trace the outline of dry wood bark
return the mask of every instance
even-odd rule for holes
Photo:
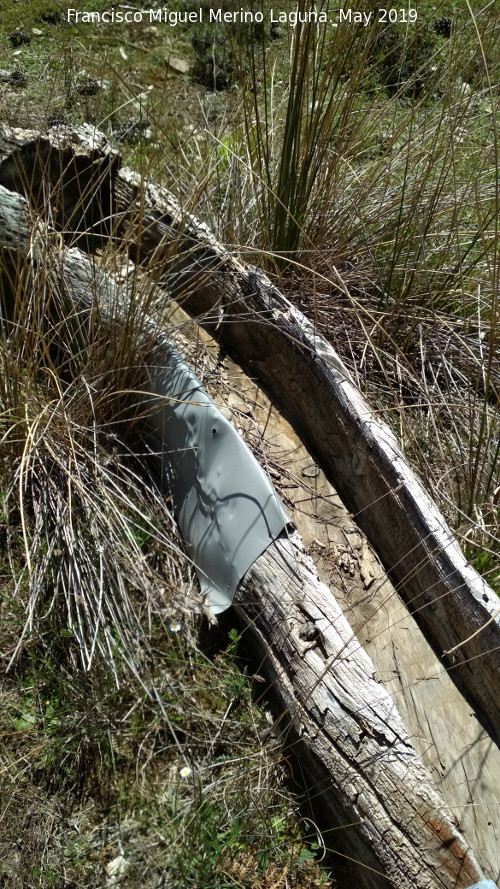
[[[128,216],[122,231],[135,246],[141,263],[157,265],[161,282],[251,374],[259,378],[289,418],[375,548],[392,581],[439,654],[458,648],[443,658],[479,712],[500,740],[500,618],[496,594],[465,560],[440,512],[405,460],[391,431],[369,408],[334,349],[315,331],[314,326],[275,289],[262,273],[241,263],[221,247],[192,216],[183,216],[169,192],[140,184],[134,173],[122,169],[116,180],[117,209]]]
[[[357,885],[368,888],[390,886],[423,888],[470,886],[477,866],[457,836],[457,827],[449,810],[444,810],[429,775],[412,747],[392,699],[374,677],[373,663],[361,648],[332,593],[319,580],[311,559],[305,553],[297,534],[277,541],[251,566],[236,595],[236,606],[248,628],[279,702],[280,722],[304,771],[316,809],[321,805],[329,828],[337,824],[341,829],[333,835],[333,844],[361,866],[355,867]]]
[[[0,185],[28,193],[36,206],[43,205],[50,180],[56,224],[84,246],[94,247],[113,234],[177,299],[211,331],[221,344],[268,387],[328,476],[379,555],[394,584],[438,653],[454,650],[443,659],[483,719],[500,739],[500,619],[497,596],[464,558],[439,510],[405,461],[392,433],[370,410],[335,351],[314,329],[313,325],[281,295],[261,273],[236,259],[192,216],[183,212],[169,191],[145,183],[132,171],[119,168],[119,158],[112,152],[104,137],[88,126],[68,133],[56,129],[43,136],[0,128]]]
[[[187,358],[197,362],[212,396],[236,425],[268,471],[317,569],[319,577],[334,594],[358,640],[373,662],[376,678],[390,694],[402,718],[411,743],[430,772],[442,797],[459,819],[461,830],[489,876],[498,881],[500,874],[500,826],[498,822],[500,799],[500,750],[475,717],[470,707],[434,653],[390,582],[366,538],[349,515],[337,494],[284,418],[270,403],[258,383],[249,379],[228,356],[221,362],[217,344],[188,320],[180,309],[168,312],[169,330],[177,320],[178,328],[172,330]],[[311,794],[311,808],[315,810],[316,796]]]
[[[359,645],[331,592],[319,580],[313,566],[303,552],[298,534],[273,544],[248,571],[238,591],[237,606],[265,660],[267,671],[280,703],[283,723],[287,725],[289,742],[300,749],[302,765],[309,787],[321,791],[328,827],[352,826],[344,831],[344,847],[353,862],[359,887],[389,886],[404,889],[411,885],[421,889],[463,889],[483,877],[480,866],[410,743],[390,696],[374,678],[373,664]],[[112,304],[126,306],[126,299],[107,276],[78,249],[63,250],[61,244],[50,273],[59,277],[67,298],[78,310],[84,330],[85,318],[95,299],[104,317]],[[30,262],[33,276],[39,267],[47,282],[47,258],[56,248],[48,228],[38,224],[34,240],[31,234],[30,211],[26,201],[0,187],[0,246],[11,256],[18,253]],[[170,345],[159,332],[154,347],[155,364],[165,342],[167,362]],[[146,325],[149,346],[151,326]]]
[[[493,591],[465,560],[439,510],[404,459],[396,441],[386,425],[374,415],[351,380],[347,370],[331,346],[315,331],[313,325],[297,310],[256,270],[248,267],[224,250],[192,216],[184,217],[169,193],[140,183],[131,171],[120,171],[116,181],[117,209],[128,216],[122,231],[136,246],[137,256],[143,263],[156,265],[167,288],[251,374],[259,378],[290,419],[371,542],[399,592],[439,654],[460,646],[444,659],[478,711],[500,739],[500,623],[498,600]]]

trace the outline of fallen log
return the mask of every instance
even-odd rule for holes
[[[276,540],[249,568],[238,589],[236,606],[263,655],[268,674],[280,702],[280,717],[288,732],[289,743],[300,748],[302,765],[309,787],[320,790],[329,828],[352,825],[343,832],[342,842],[361,887],[383,887],[427,889],[465,889],[485,874],[414,750],[390,696],[374,678],[373,664],[360,646],[330,591],[321,583],[296,534]],[[45,225],[38,223],[33,238],[30,207],[24,199],[0,187],[0,245],[11,267],[16,253],[18,274],[26,263],[33,281],[41,274],[45,285],[63,283],[62,291],[74,311],[77,332],[84,331],[96,308],[104,320],[111,306],[127,313],[127,299],[108,276],[76,248],[64,249]],[[151,324],[146,324],[143,348],[146,369],[149,354],[153,355],[151,394],[144,396],[149,404],[155,395],[159,414],[166,408],[155,387],[169,363],[172,344],[158,331],[153,343]],[[158,366],[162,348],[166,350],[164,366]]]
[[[258,270],[246,266],[225,249],[191,216],[185,217],[168,191],[143,184],[133,172],[121,169],[115,181],[116,209],[127,218],[120,229],[135,246],[139,261],[157,266],[161,284],[214,336],[224,349],[263,383],[290,420],[372,544],[403,600],[482,718],[500,741],[500,613],[497,595],[464,558],[444,518],[404,458],[394,436],[364,400],[338,355],[304,316]]]
[[[169,191],[143,182],[137,174],[120,167],[120,162],[103,135],[87,125],[75,131],[53,130],[44,136],[0,127],[0,184],[28,195],[34,206],[42,206],[50,193],[56,226],[72,241],[92,250],[111,237],[126,245],[130,255],[148,267],[148,272],[217,338],[221,345],[266,386],[288,416],[373,545],[397,589],[427,637],[498,742],[500,735],[500,616],[496,594],[465,560],[441,513],[406,462],[390,429],[373,413],[353,383],[340,358],[309,321],[259,271],[242,263],[216,241],[207,228],[181,209]]]
[[[430,772],[443,798],[459,820],[460,828],[488,875],[498,881],[500,876],[500,827],[498,820],[500,801],[500,750],[474,715],[469,705],[429,645],[391,583],[366,538],[349,515],[337,494],[290,426],[255,381],[247,377],[227,355],[221,362],[217,344],[205,333],[192,324],[182,310],[176,309],[169,317],[169,329],[175,329],[182,351],[193,361],[199,360],[201,347],[203,373],[210,392],[252,447],[267,470],[325,585],[332,590],[358,640],[373,662],[376,678],[390,694],[401,716],[412,745]],[[310,806],[315,810],[317,797],[313,791]]]
[[[311,559],[305,553],[297,534],[273,543],[248,571],[235,595],[235,607],[246,625],[278,701],[281,725],[306,777],[306,783],[327,827],[349,825],[334,834],[335,849],[355,863],[356,885],[370,889],[389,885],[405,887],[469,886],[475,866],[456,837],[456,823],[442,807],[428,773],[415,753],[392,700],[375,678],[372,662],[361,648],[332,593],[319,580]]]

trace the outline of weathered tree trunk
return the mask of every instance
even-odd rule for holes
[[[136,175],[123,169],[117,176],[115,189],[117,210],[127,216],[122,228],[142,263],[156,265],[160,278],[190,314],[194,315],[229,352],[265,385],[311,451],[371,542],[397,590],[478,711],[500,741],[500,615],[498,598],[488,585],[466,561],[440,512],[405,460],[391,431],[369,408],[337,354],[299,310],[295,309],[260,272],[243,264],[222,248],[192,216],[184,216],[169,193],[149,185],[141,186]]]
[[[330,591],[319,580],[311,559],[305,554],[299,537],[295,534],[289,539],[278,539],[249,569],[236,595],[236,607],[247,626],[279,702],[280,724],[303,769],[316,809],[320,809],[329,828],[337,824],[332,846],[355,862],[356,885],[370,889],[389,885],[419,889],[434,887],[466,887],[476,880],[477,865],[457,835],[457,828],[450,811],[444,808],[428,773],[414,751],[391,697],[374,678],[373,664],[360,646]]]
[[[298,535],[276,541],[254,564],[242,580],[237,596],[237,607],[262,653],[269,676],[281,704],[282,722],[288,726],[290,743],[297,744],[302,756],[302,766],[310,787],[321,791],[328,828],[342,828],[343,847],[353,862],[359,887],[389,886],[405,889],[410,885],[422,889],[463,889],[484,876],[479,864],[415,752],[389,695],[375,679],[372,663],[359,644],[330,591],[320,582],[309,558],[304,555]],[[84,329],[85,317],[95,300],[104,319],[110,306],[127,308],[127,298],[117,290],[116,285],[77,249],[61,249],[50,274],[59,275],[67,299],[77,308],[80,329]],[[30,236],[30,212],[26,201],[0,187],[0,247],[12,257],[16,252],[31,264],[33,276],[46,261],[55,244],[46,227],[40,224],[34,241]],[[165,338],[159,333],[151,345],[152,325],[145,325],[147,347],[153,349],[156,364]]]
[[[44,206],[49,179],[56,224],[71,241],[93,249],[112,235],[166,287],[215,336],[225,349],[264,383],[288,416],[371,542],[393,582],[437,652],[442,653],[444,661],[481,716],[500,740],[500,617],[496,594],[465,560],[439,510],[407,464],[391,432],[368,407],[336,352],[315,330],[313,325],[279,293],[262,273],[243,264],[221,246],[202,223],[182,211],[169,191],[143,182],[137,174],[119,167],[119,160],[102,135],[87,125],[69,133],[53,130],[46,136],[0,128],[0,184],[28,194],[35,206]]]

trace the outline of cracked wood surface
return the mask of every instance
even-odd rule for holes
[[[500,618],[496,594],[466,561],[438,509],[406,462],[391,431],[370,410],[337,354],[302,313],[292,306],[261,272],[244,264],[219,244],[206,227],[184,212],[170,192],[146,182],[130,170],[120,168],[120,160],[103,135],[87,124],[76,130],[54,129],[43,135],[0,127],[0,185],[29,194],[35,207],[47,207],[47,194],[52,193],[51,211],[56,223],[75,242],[92,249],[113,236],[171,293],[214,334],[223,347],[263,382],[288,416],[373,545],[397,589],[437,652],[456,651],[443,659],[483,719],[500,739]]]
[[[179,348],[196,367],[198,375],[223,412],[239,430],[272,479],[323,581],[338,601],[359,641],[374,663],[376,680],[389,692],[403,720],[411,743],[430,772],[431,776],[490,878],[500,880],[500,751],[480,723],[423,636],[405,604],[401,600],[363,534],[347,512],[337,494],[286,421],[270,402],[256,381],[250,379],[227,357],[221,362],[218,347],[210,336],[189,323],[189,317],[173,305],[167,316],[169,329]],[[319,631],[315,624],[305,616],[298,636],[312,648]],[[311,808],[315,811],[316,795],[311,791]]]
[[[305,553],[297,533],[274,542],[249,570],[236,593],[235,606],[248,627],[263,663],[260,668],[269,677],[281,716],[279,725],[306,775],[315,810],[322,809],[329,827],[335,824],[341,828],[333,834],[337,851],[362,864],[356,870],[357,885],[365,888],[391,885],[419,889],[437,887],[467,887],[477,879],[477,865],[469,847],[465,845],[449,808],[444,808],[428,773],[410,743],[408,736],[391,697],[375,679],[373,664],[356,639],[336,600],[318,577],[312,560]],[[326,833],[327,846],[332,837]]]
[[[430,641],[482,717],[500,740],[500,616],[498,598],[488,585],[466,561],[441,513],[405,460],[391,431],[369,408],[334,350],[315,330],[313,325],[276,290],[262,273],[239,262],[214,239],[192,216],[184,216],[169,193],[149,185],[140,187],[137,175],[122,169],[116,179],[117,206],[125,218],[121,231],[136,244],[136,256],[143,264],[157,268],[161,283],[252,375],[257,376],[292,423],[371,542],[399,592]],[[443,653],[458,646],[450,657]]]
[[[312,788],[322,781],[338,789],[338,795],[328,791],[323,798],[330,803],[330,815],[340,819],[337,823],[345,824],[347,815],[364,813],[364,790],[358,792],[357,780],[372,783],[382,800],[381,809],[373,808],[375,802],[366,789],[367,812],[374,812],[373,830],[366,821],[348,837],[348,846],[355,855],[363,855],[365,867],[359,869],[359,885],[375,885],[376,875],[366,869],[366,865],[385,872],[394,886],[407,886],[410,878],[416,886],[467,886],[482,875],[467,844],[455,825],[453,817],[432,786],[429,776],[411,747],[407,735],[388,695],[374,679],[370,661],[360,648],[348,624],[342,625],[342,617],[333,597],[319,581],[296,545],[293,552],[287,551],[290,541],[283,541],[273,553],[267,588],[272,591],[284,558],[287,578],[279,588],[279,601],[268,607],[281,609],[284,601],[288,607],[281,624],[287,639],[271,636],[271,648],[262,636],[271,676],[279,677],[285,705],[285,720],[290,712],[289,688],[303,702],[322,694],[328,708],[316,712],[325,714],[325,722],[312,727],[308,736],[324,743],[329,752],[324,763],[313,748],[313,763],[306,761]],[[314,682],[305,685],[292,670],[288,687],[286,673],[277,669],[291,641],[300,655],[304,671],[317,674]],[[303,572],[298,582],[301,604],[294,610],[296,592],[284,592],[290,586],[290,564],[296,574],[298,564]],[[290,738],[302,748],[305,742],[303,727],[307,714],[305,709],[303,723],[289,722]],[[360,758],[351,760],[352,781],[343,780],[342,761],[359,748]],[[252,609],[250,597],[247,620],[259,640],[259,614]],[[89,272],[80,276],[92,293],[95,289],[95,269],[89,265]],[[411,839],[405,843],[392,830],[398,804],[400,809],[399,830]],[[26,208],[15,218],[7,239],[12,250],[16,230]],[[329,717],[330,711],[341,715],[341,733],[336,731]],[[298,616],[296,639],[286,620],[293,620],[295,612]],[[335,667],[324,676],[325,658],[335,660]],[[420,883],[411,875],[421,868],[425,875]],[[406,783],[395,791],[395,783],[401,780],[403,764]],[[267,572],[266,561],[258,560],[256,570]],[[256,582],[252,602],[260,601]],[[336,709],[330,710],[336,694],[339,698]],[[340,756],[335,745],[341,741],[344,745]],[[414,797],[408,812],[407,786],[409,795]],[[380,775],[387,767],[390,773],[386,780]],[[416,776],[416,784],[411,790],[409,778]],[[279,625],[267,614],[272,626],[279,629]],[[365,576],[369,579],[369,564],[364,565]],[[350,735],[345,726],[357,726]],[[77,251],[69,251],[76,262]],[[13,208],[13,195],[7,200]],[[248,583],[252,568],[243,583]],[[266,613],[263,603],[259,613]],[[402,855],[403,865],[396,864]],[[343,657],[342,648],[350,653]],[[380,884],[388,885],[386,877]],[[304,749],[311,752],[310,743]],[[86,259],[81,255],[82,267]]]

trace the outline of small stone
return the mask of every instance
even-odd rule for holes
[[[43,31],[41,30],[36,28],[32,28],[31,31],[31,35],[35,37],[38,37],[43,36]]]
[[[177,73],[184,74],[188,73],[189,69],[189,62],[184,58],[173,55],[169,55],[166,59],[166,63],[171,69]]]
[[[110,888],[118,885],[127,875],[130,869],[130,864],[122,855],[118,855],[106,865],[106,871],[108,878],[105,885]]]
[[[320,473],[320,469],[315,464],[311,464],[303,468],[301,473],[303,477],[308,478],[314,478],[318,477]]]

